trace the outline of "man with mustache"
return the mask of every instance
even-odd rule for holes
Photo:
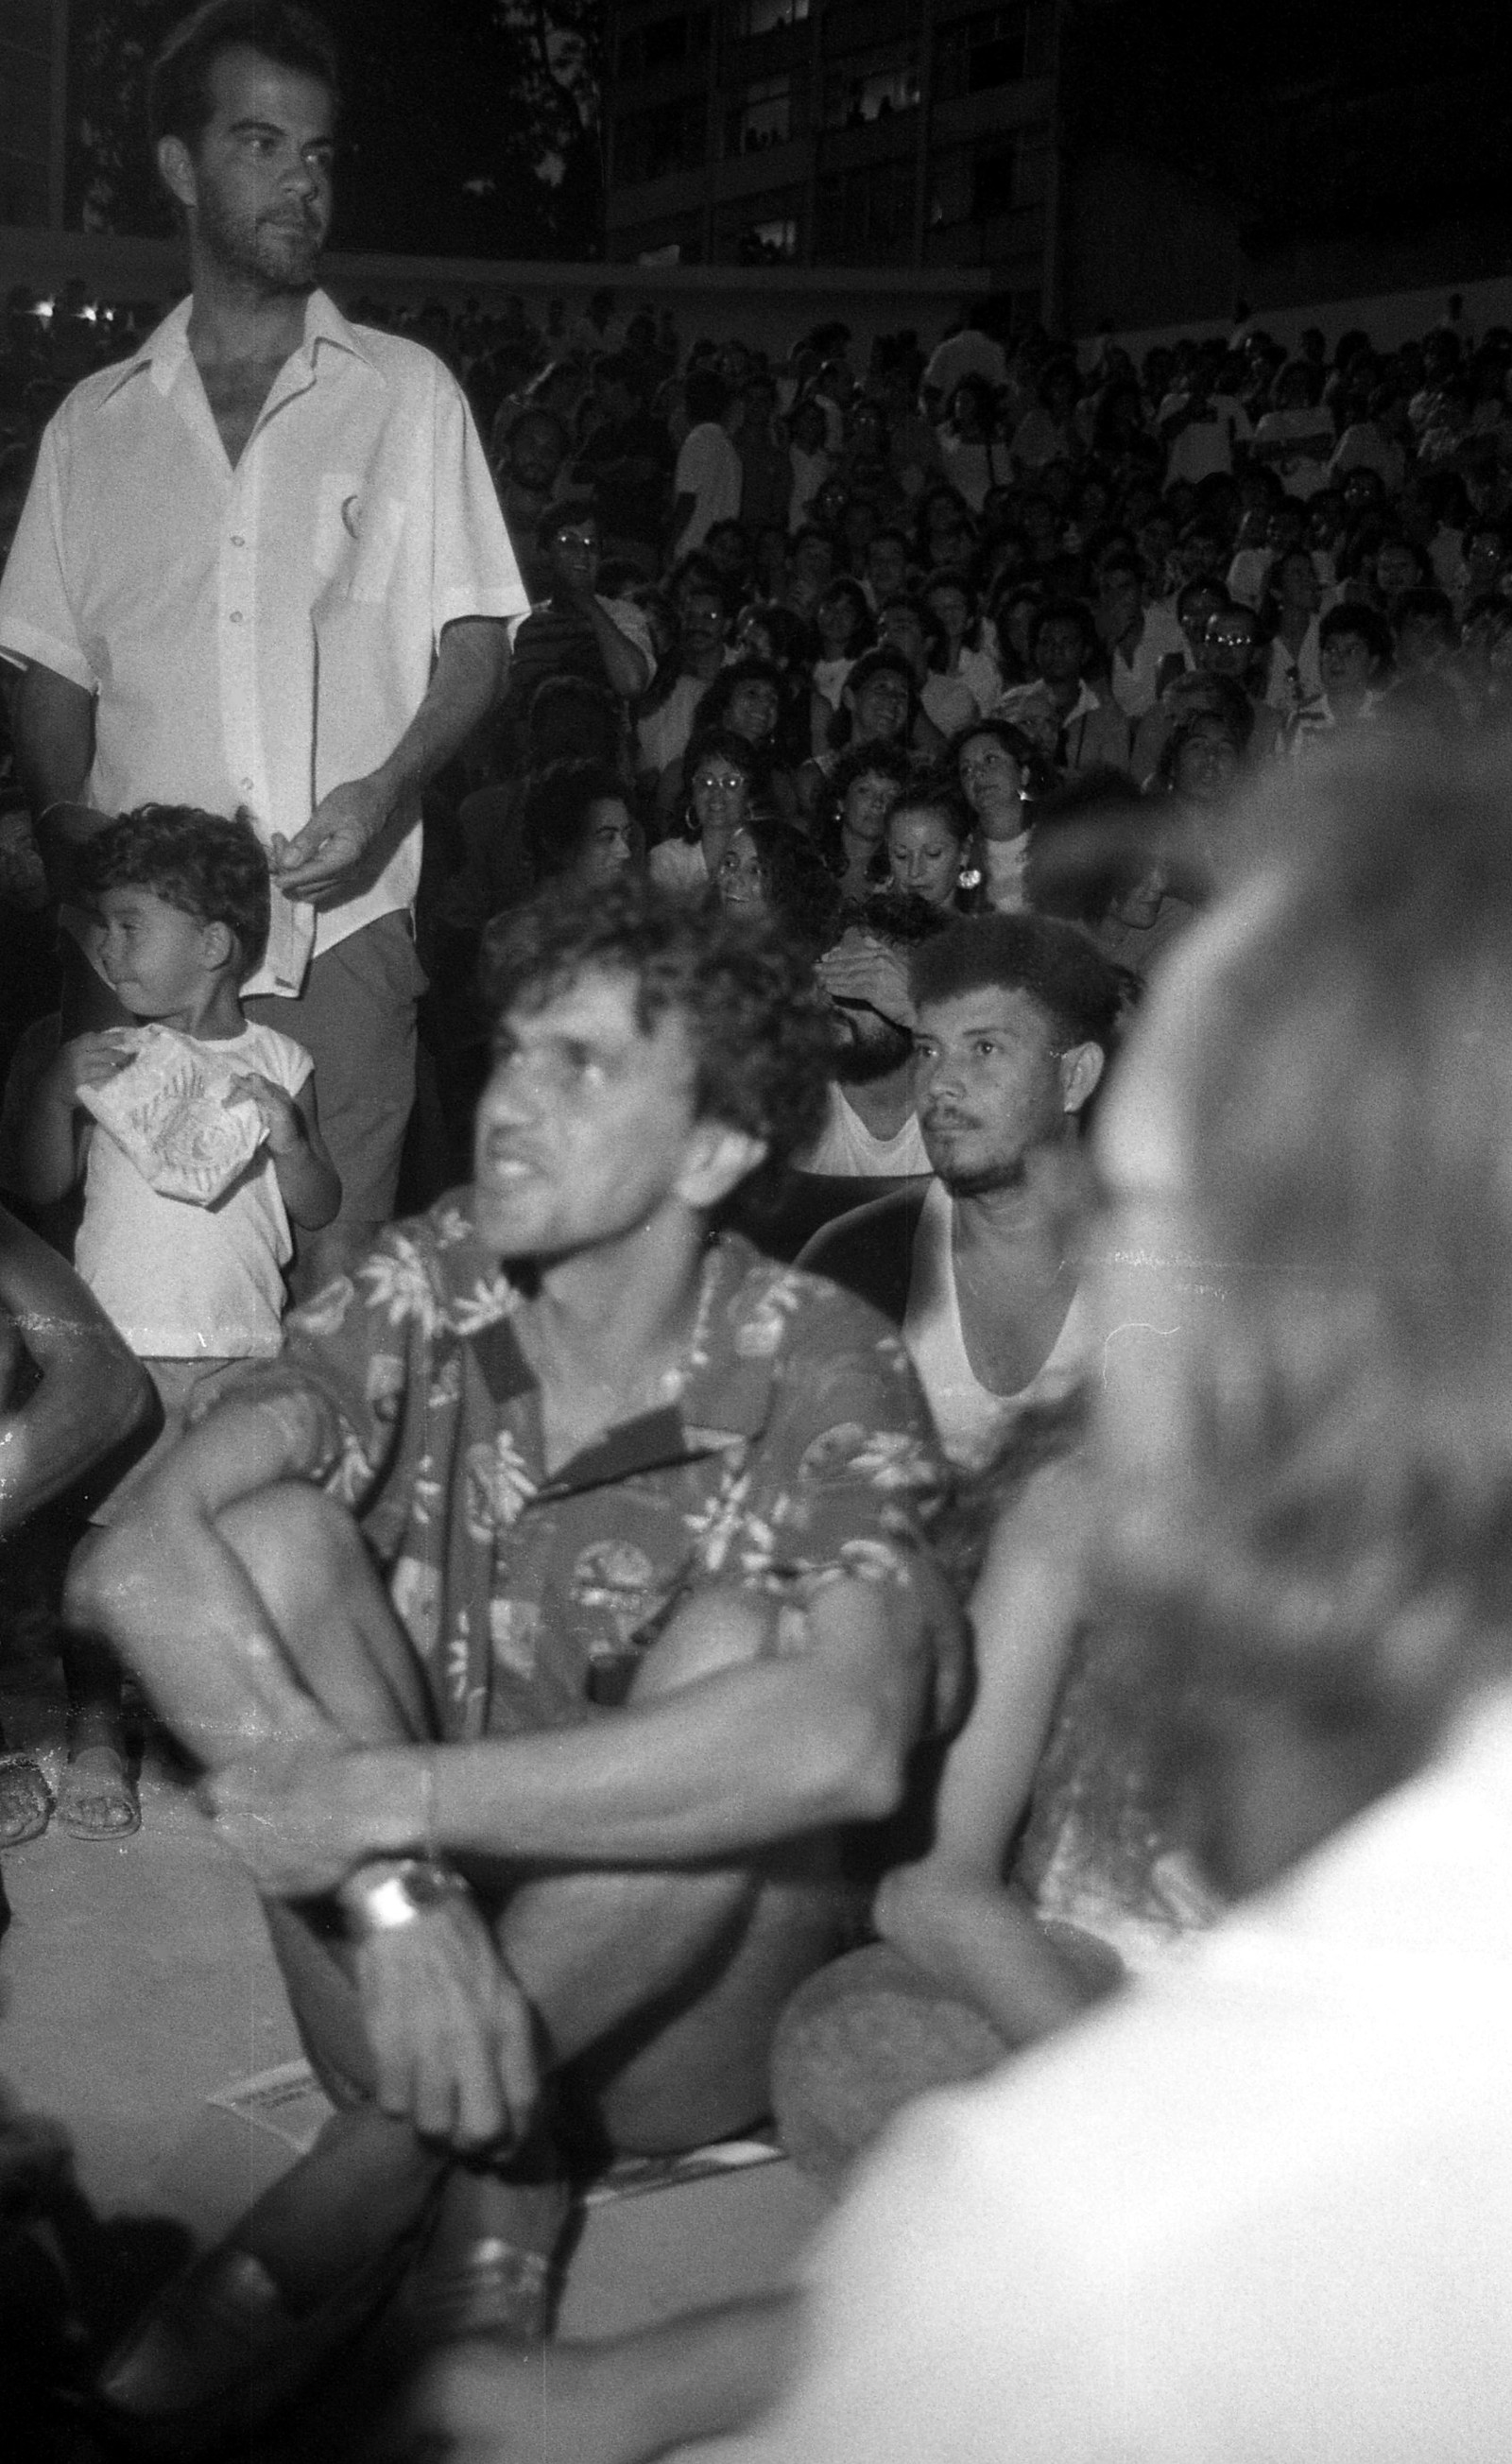
[[[1111,1048],[1121,998],[1120,978],[1077,928],[1026,913],[964,917],[914,950],[910,968],[918,1116],[933,1180],[878,1199],[826,1226],[805,1249],[800,1263],[857,1292],[900,1325],[948,1454],[973,1466],[993,1453],[1013,1406],[1058,1388],[1083,1366],[1087,1332],[1077,1294],[1077,1264],[1064,1241],[1053,1162],[1075,1139]]]
[[[181,209],[194,288],[132,358],[85,379],[51,423],[0,593],[0,654],[21,669],[13,715],[18,761],[57,891],[67,896],[70,851],[116,813],[152,800],[249,816],[269,851],[275,893],[268,960],[251,984],[252,1016],[307,1045],[320,1077],[324,1131],[344,1189],[341,1213],[300,1260],[305,1288],[362,1244],[393,1211],[400,1150],[413,1092],[417,968],[409,918],[420,873],[420,793],[495,699],[506,666],[505,620],[528,608],[480,444],[459,387],[436,359],[408,341],[347,322],[316,281],[331,215],[339,106],[337,55],[325,26],[285,0],[211,0],[171,33],[151,76],[150,109],[158,172]],[[107,987],[80,955],[69,972],[64,1033],[126,1023]]]

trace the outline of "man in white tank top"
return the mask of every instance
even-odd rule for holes
[[[915,1091],[923,1141],[934,1177],[920,1190],[896,1193],[840,1219],[815,1237],[799,1263],[864,1295],[900,1324],[949,1455],[971,1467],[992,1455],[1015,1408],[1060,1391],[1084,1366],[1089,1329],[1077,1298],[1078,1264],[1067,1248],[1051,1160],[1074,1142],[1112,1045],[1123,991],[1121,977],[1076,927],[1028,914],[964,917],[914,951],[909,975],[916,1016]]]

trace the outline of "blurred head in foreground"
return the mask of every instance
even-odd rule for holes
[[[1108,1505],[1102,1584],[1121,1646],[1105,1656],[1121,1727],[1133,1738],[1121,1838],[1176,1825],[1227,1888],[1256,1887],[1417,1766],[1463,1703],[1512,1674],[1512,749],[1505,736],[1458,745],[1382,736],[1274,785],[1251,811],[1252,869],[1174,957],[1152,996],[1101,1114],[1097,1152],[1106,1202],[1098,1268],[1108,1331],[1097,1427]]]

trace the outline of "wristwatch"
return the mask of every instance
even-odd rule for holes
[[[408,1925],[428,1911],[444,1903],[470,1897],[467,1884],[447,1866],[419,1857],[368,1861],[340,1885],[337,1896],[344,1915],[349,1938],[359,1942]]]

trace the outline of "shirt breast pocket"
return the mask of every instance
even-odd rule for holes
[[[402,498],[363,488],[358,473],[331,472],[322,474],[318,489],[312,560],[317,574],[340,595],[365,605],[381,604],[388,595],[407,510]]]

